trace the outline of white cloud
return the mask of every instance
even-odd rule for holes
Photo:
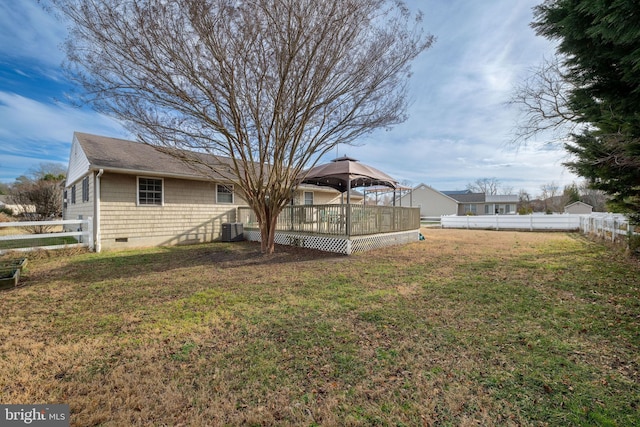
[[[114,136],[122,136],[126,135],[121,126],[112,119],[91,111],[83,110],[64,104],[47,104],[12,93],[0,92],[0,181],[11,181],[17,176],[25,173],[27,169],[42,162],[53,161],[66,163],[69,154],[71,141],[74,131],[79,131]]]
[[[540,193],[540,185],[554,181],[562,186],[577,179],[561,165],[566,159],[565,151],[558,147],[547,147],[535,144],[519,148],[509,145],[518,112],[506,105],[515,84],[528,69],[538,64],[543,56],[553,54],[552,44],[534,35],[529,23],[533,18],[531,9],[539,0],[498,0],[479,2],[456,0],[445,2],[433,0],[425,2],[412,1],[425,12],[425,28],[437,37],[436,44],[419,58],[411,84],[412,103],[409,120],[388,132],[376,132],[364,140],[364,147],[339,147],[340,154],[347,154],[384,171],[398,179],[416,184],[423,182],[442,190],[462,189],[477,179],[495,177],[516,191],[523,188],[533,194]]]
[[[553,53],[553,44],[535,35],[529,24],[533,17],[531,10],[540,0],[492,0],[480,1],[458,0],[409,0],[410,6],[423,10],[425,30],[437,37],[436,43],[415,61],[410,88],[411,104],[409,120],[390,131],[379,131],[361,141],[362,147],[339,147],[337,154],[348,154],[382,170],[401,180],[416,183],[424,182],[442,190],[465,188],[466,184],[479,178],[494,177],[517,190],[523,187],[533,194],[539,193],[540,185],[553,181],[563,186],[576,178],[561,165],[567,159],[562,149],[533,144],[517,150],[507,144],[518,113],[505,105],[512,87],[528,70]],[[73,131],[82,131],[114,136],[124,136],[124,132],[118,124],[103,116],[64,104],[38,100],[16,94],[13,87],[0,87],[0,180],[11,180],[38,162],[51,160],[66,161]],[[66,35],[65,27],[33,2],[0,2],[0,55],[16,64],[9,64],[16,74],[44,76],[54,80],[62,78],[59,68],[63,55],[60,46]],[[334,157],[332,152],[324,161]],[[29,67],[18,66],[27,62]]]
[[[6,1],[0,2],[0,46],[0,55],[11,58],[28,59],[38,63],[56,67],[60,64],[64,56],[60,46],[66,35],[65,27],[52,15],[46,12],[37,2],[20,0],[18,5],[16,1]]]

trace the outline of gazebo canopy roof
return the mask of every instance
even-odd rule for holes
[[[395,189],[398,187],[398,181],[381,171],[365,164],[359,162],[355,159],[344,156],[333,160],[329,163],[317,166],[308,170],[301,181],[304,184],[311,184],[331,187],[341,192],[345,192],[350,188],[374,186],[383,186]]]

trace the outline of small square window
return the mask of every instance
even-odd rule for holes
[[[228,185],[216,184],[216,199],[217,203],[224,204],[233,204],[234,200],[233,185]]]
[[[156,205],[161,206],[163,203],[163,179],[144,178],[138,177],[138,205]]]

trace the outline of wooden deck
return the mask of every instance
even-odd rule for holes
[[[287,206],[278,217],[276,237],[276,243],[280,244],[298,246],[339,253],[349,254],[392,245],[402,244],[418,240],[420,225],[420,208],[335,204],[329,205],[297,205]],[[238,221],[243,223],[245,239],[256,241],[260,240],[259,227],[255,215],[250,208],[240,207],[238,211]]]
[[[300,232],[322,235],[343,236],[359,236],[415,230],[420,229],[420,213],[419,208],[400,207],[334,204],[326,205],[294,205],[285,207],[278,218],[277,231]],[[238,221],[243,223],[245,229],[259,229],[255,215],[250,208],[240,207],[238,211]]]

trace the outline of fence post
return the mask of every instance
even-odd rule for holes
[[[92,251],[95,249],[94,245],[93,224],[93,218],[88,216],[85,222],[86,222],[87,243],[90,250]]]

